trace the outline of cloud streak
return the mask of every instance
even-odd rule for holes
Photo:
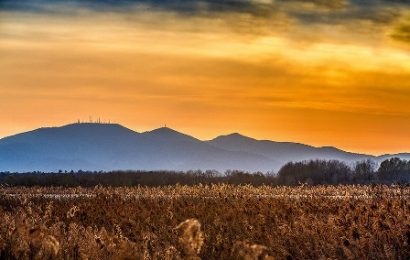
[[[410,15],[407,15],[407,16],[398,21],[396,25],[394,27],[391,36],[396,39],[403,42],[410,43]]]
[[[315,30],[309,32],[314,37],[316,29],[319,34],[322,26],[327,30],[330,25],[337,27],[336,30],[343,30],[359,34],[365,33],[373,39],[375,34],[378,38],[394,27],[397,31],[391,35],[393,39],[407,41],[406,25],[395,25],[410,9],[410,2],[403,0],[227,0],[223,1],[217,0],[182,0],[170,1],[148,0],[119,0],[115,1],[103,0],[80,0],[67,1],[59,0],[55,1],[45,0],[23,1],[1,0],[0,9],[4,12],[21,12],[29,14],[68,16],[83,16],[84,12],[107,13],[115,13],[123,15],[124,19],[133,20],[142,13],[153,13],[158,12],[184,16],[190,19],[216,19],[225,21],[226,25],[240,32],[259,34],[288,30],[289,31],[301,29],[307,31],[310,26],[315,26]],[[156,24],[161,24],[161,21],[152,21]],[[298,25],[294,28],[290,28],[290,25]],[[302,38],[307,38],[302,32]]]
[[[410,66],[408,18],[409,6],[407,2],[374,0],[318,1],[299,0],[202,1],[0,1],[0,122],[2,126],[0,136],[35,127],[39,124],[63,124],[68,121],[98,115],[115,119],[138,130],[149,129],[165,122],[205,139],[221,132],[238,131],[261,138],[296,141],[318,145],[332,144],[350,150],[372,152],[401,151],[409,143],[410,115],[408,104],[410,100]],[[395,135],[395,140],[386,137]]]

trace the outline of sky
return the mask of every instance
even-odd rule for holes
[[[22,1],[0,0],[0,137],[45,126],[58,126],[92,117],[119,123],[137,131],[145,131],[165,125],[204,140],[223,134],[237,132],[260,139],[297,142],[320,146],[332,145],[350,151],[376,154],[410,152],[410,0],[214,0],[140,1],[44,0]]]

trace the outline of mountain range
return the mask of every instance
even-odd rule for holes
[[[84,170],[172,170],[211,169],[222,171],[229,169],[235,169],[249,171],[276,171],[287,162],[315,159],[332,159],[344,161],[348,163],[368,159],[378,162],[391,157],[399,157],[403,159],[410,159],[410,153],[377,156],[347,152],[333,147],[316,147],[303,144],[288,142],[278,142],[266,140],[258,140],[235,133],[216,137],[215,139],[204,141],[166,127],[159,128],[151,131],[139,133],[118,124],[84,123],[77,123],[63,126],[42,128],[0,139],[0,171],[21,172],[33,171]]]

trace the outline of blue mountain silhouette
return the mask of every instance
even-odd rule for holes
[[[202,141],[193,137],[165,127],[142,133],[136,132],[118,124],[79,123],[58,127],[42,128],[0,139],[0,171],[22,172],[29,171],[88,170],[170,170],[213,169],[221,171],[229,169],[236,169],[250,171],[276,171],[288,161],[294,161],[314,159],[335,159],[350,162],[366,159],[381,160],[397,155],[385,155],[380,157],[346,152],[333,147],[315,147],[302,144],[287,142],[277,142],[265,140],[258,140],[235,133],[218,137],[208,141]],[[410,154],[397,154],[402,158],[410,158]]]

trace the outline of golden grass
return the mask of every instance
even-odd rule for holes
[[[191,187],[178,185],[156,188],[137,187],[133,188],[0,188],[0,259],[330,259],[410,259],[410,187],[366,186],[271,187],[263,186],[200,185]]]

